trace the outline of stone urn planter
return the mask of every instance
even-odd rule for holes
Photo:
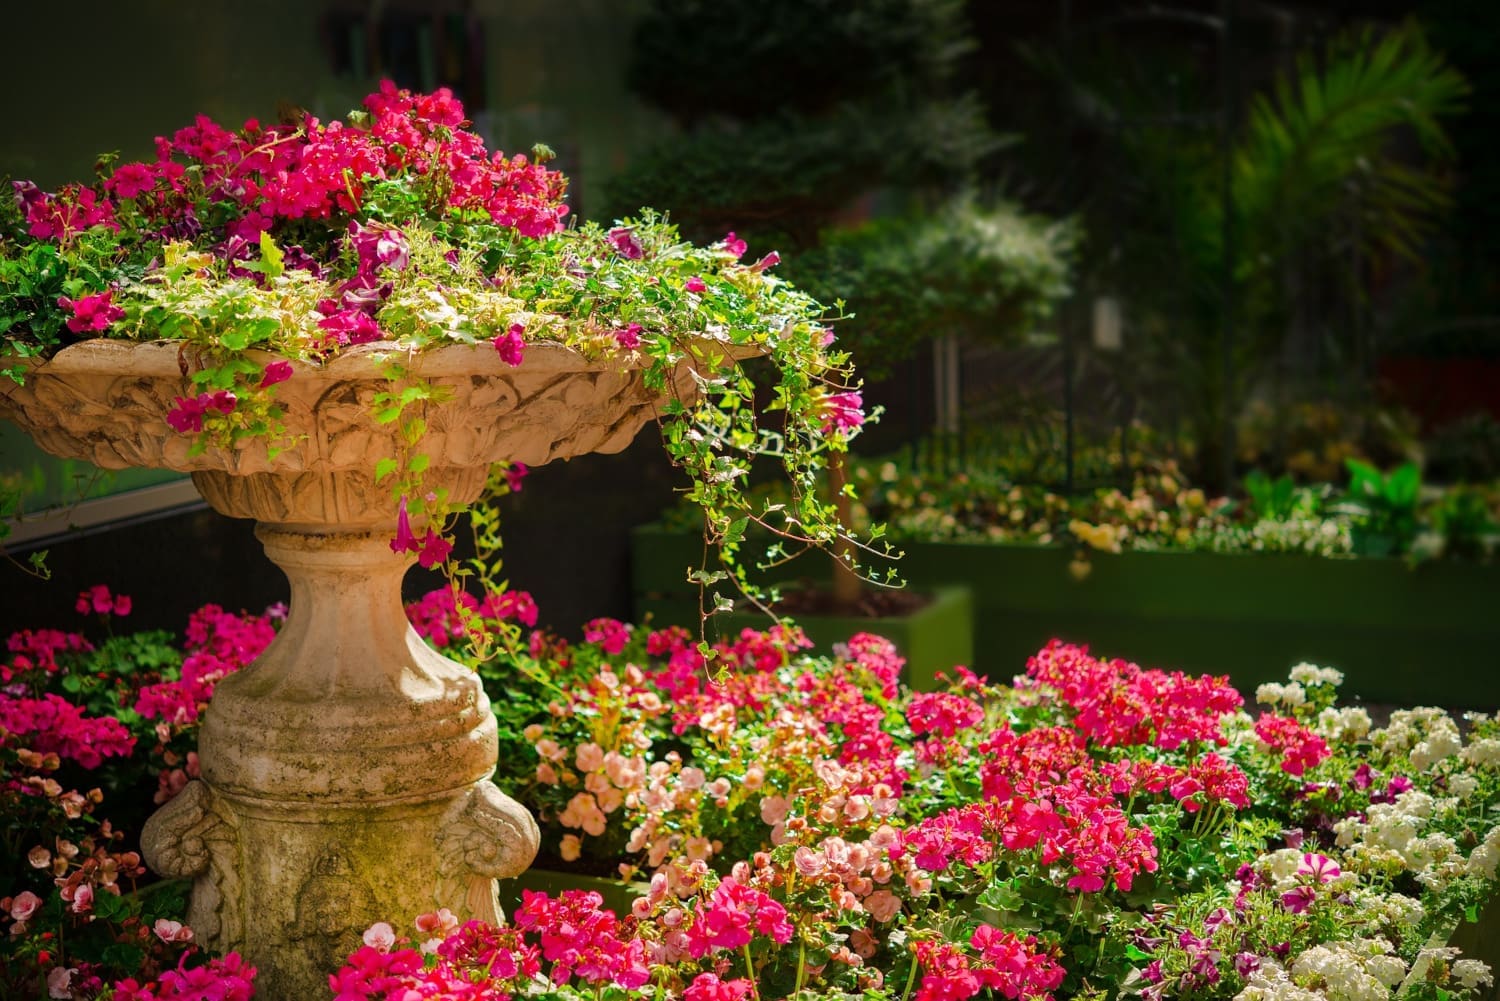
[[[373,477],[377,461],[396,455],[397,432],[373,418],[372,397],[390,387],[382,362],[391,345],[363,345],[322,366],[294,363],[294,376],[276,389],[294,445],[272,457],[263,441],[193,454],[193,437],[170,430],[165,418],[176,397],[193,395],[178,343],[90,340],[64,349],[0,392],[0,415],[19,424],[47,451],[109,468],[156,467],[186,471],[212,508],[231,517],[254,518],[266,552],[291,581],[290,617],[280,636],[254,664],[222,681],[205,715],[199,752],[203,776],[156,813],[142,835],[147,862],[162,876],[193,879],[189,919],[201,944],[214,951],[237,950],[261,970],[258,995],[273,999],[322,997],[330,974],[375,920],[409,923],[417,914],[447,907],[461,918],[499,919],[495,880],[525,871],[538,847],[538,830],[532,816],[489,781],[497,755],[496,723],[477,676],[427,647],[406,622],[399,587],[413,557],[392,553],[397,506]],[[562,345],[533,344],[515,369],[485,345],[446,347],[399,359],[408,372],[443,390],[426,408],[426,485],[465,505],[480,496],[490,464],[507,459],[529,464],[624,448],[652,414],[660,396],[616,360],[592,364]],[[687,362],[677,368],[675,391],[691,396],[693,375]],[[185,551],[183,573],[234,572],[234,568],[195,568]]]

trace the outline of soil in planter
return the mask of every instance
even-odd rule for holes
[[[804,584],[793,590],[783,592],[781,600],[773,607],[775,612],[795,618],[800,615],[860,618],[884,618],[910,615],[930,605],[934,599],[931,595],[915,594],[908,590],[880,589],[866,589],[854,603],[840,602],[830,590]]]

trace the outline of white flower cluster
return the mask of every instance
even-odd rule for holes
[[[1292,681],[1308,686],[1319,685],[1328,685],[1336,687],[1342,684],[1344,680],[1344,674],[1336,669],[1323,667],[1304,662],[1293,667],[1290,672],[1290,677]]]
[[[1467,764],[1490,769],[1500,769],[1500,739],[1490,738],[1483,738],[1472,741],[1461,753],[1461,759]]]
[[[1441,709],[1423,707],[1410,710],[1399,710],[1393,713],[1388,727],[1371,733],[1371,741],[1377,748],[1390,753],[1408,753],[1413,766],[1420,770],[1429,770],[1462,750],[1462,740],[1456,724],[1450,716]]]
[[[1361,741],[1368,735],[1372,727],[1372,721],[1367,711],[1361,707],[1328,707],[1320,712],[1313,724],[1313,728],[1316,733],[1327,740],[1339,743]]]
[[[1496,862],[1500,860],[1500,828],[1493,829],[1467,859],[1452,837],[1438,832],[1423,833],[1430,819],[1451,814],[1459,805],[1456,797],[1435,798],[1419,790],[1408,790],[1397,797],[1394,803],[1371,804],[1363,822],[1356,816],[1346,817],[1335,824],[1337,844],[1347,850],[1347,856],[1353,865],[1378,869],[1398,866],[1414,873],[1417,880],[1435,892],[1440,892],[1456,879],[1477,875],[1493,878]]]
[[[1467,863],[1467,874],[1489,880],[1495,880],[1500,861],[1500,826],[1490,828],[1483,840],[1472,850]]]
[[[1412,966],[1413,973],[1418,976],[1426,976],[1428,969],[1435,963],[1448,967],[1448,981],[1450,987],[1456,986],[1468,992],[1482,985],[1493,984],[1493,977],[1489,966],[1481,961],[1470,959],[1459,959],[1460,950],[1450,946],[1421,949]]]
[[[1256,702],[1274,707],[1293,709],[1307,704],[1306,691],[1301,684],[1294,681],[1289,683],[1265,683],[1258,686],[1255,693]]]
[[[1352,536],[1348,522],[1341,519],[1291,518],[1286,520],[1263,519],[1255,524],[1250,532],[1249,547],[1255,551],[1276,552],[1298,552],[1325,557],[1347,555],[1353,551]]]
[[[1418,925],[1426,915],[1426,909],[1419,899],[1400,893],[1371,894],[1360,901],[1384,928],[1405,929]]]
[[[1393,988],[1402,982],[1407,972],[1406,963],[1392,953],[1392,945],[1382,937],[1321,945],[1303,952],[1293,960],[1290,970],[1273,961],[1264,960],[1252,974],[1234,1001],[1388,1001]]]
[[[1291,971],[1293,976],[1305,982],[1315,979],[1323,982],[1326,995],[1332,1001],[1384,1001],[1390,997],[1391,988],[1401,983],[1407,972],[1406,964],[1397,956],[1390,955],[1392,945],[1384,939],[1359,939],[1352,942],[1341,942],[1315,947],[1304,952],[1293,961]]]

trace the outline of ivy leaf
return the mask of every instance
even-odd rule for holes
[[[398,462],[393,458],[384,458],[377,461],[375,468],[375,479],[377,483],[382,481],[394,473],[398,467]]]

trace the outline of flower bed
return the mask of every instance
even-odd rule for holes
[[[885,640],[857,635],[833,657],[808,657],[796,631],[746,632],[705,655],[684,632],[596,619],[575,645],[533,628],[523,645],[475,664],[494,691],[504,749],[499,781],[537,812],[554,865],[650,878],[627,913],[605,910],[588,890],[522,894],[508,927],[460,926],[442,911],[421,917],[406,944],[390,924],[376,925],[334,980],[337,998],[604,996],[654,985],[662,998],[849,997],[959,1001],[983,991],[1016,997],[1387,997],[1409,977],[1402,997],[1465,998],[1489,979],[1483,968],[1439,943],[1490,899],[1500,856],[1500,721],[1472,717],[1466,734],[1440,710],[1401,710],[1377,730],[1362,709],[1335,706],[1338,673],[1306,665],[1258,694],[1267,708],[1252,716],[1224,679],[1147,671],[1057,642],[1038,652],[1012,687],[994,686],[959,668],[942,691],[914,694],[897,684],[901,663]],[[1,696],[8,857],[28,860],[1,874],[11,936],[1,945],[8,995],[92,998],[127,998],[248,997],[253,974],[232,956],[212,961],[193,951],[179,893],[120,895],[141,872],[118,828],[101,819],[172,795],[195,765],[189,748],[197,714],[217,679],[250,659],[274,633],[275,616],[231,616],[211,607],[194,616],[182,647],[163,634],[118,635],[93,645],[78,634],[36,631],[12,639]],[[418,630],[453,655],[478,659],[446,590],[409,609]],[[535,605],[516,593],[466,603],[497,628],[535,624]],[[117,624],[129,601],[100,590],[79,600]],[[486,638],[505,650],[509,627]]]

